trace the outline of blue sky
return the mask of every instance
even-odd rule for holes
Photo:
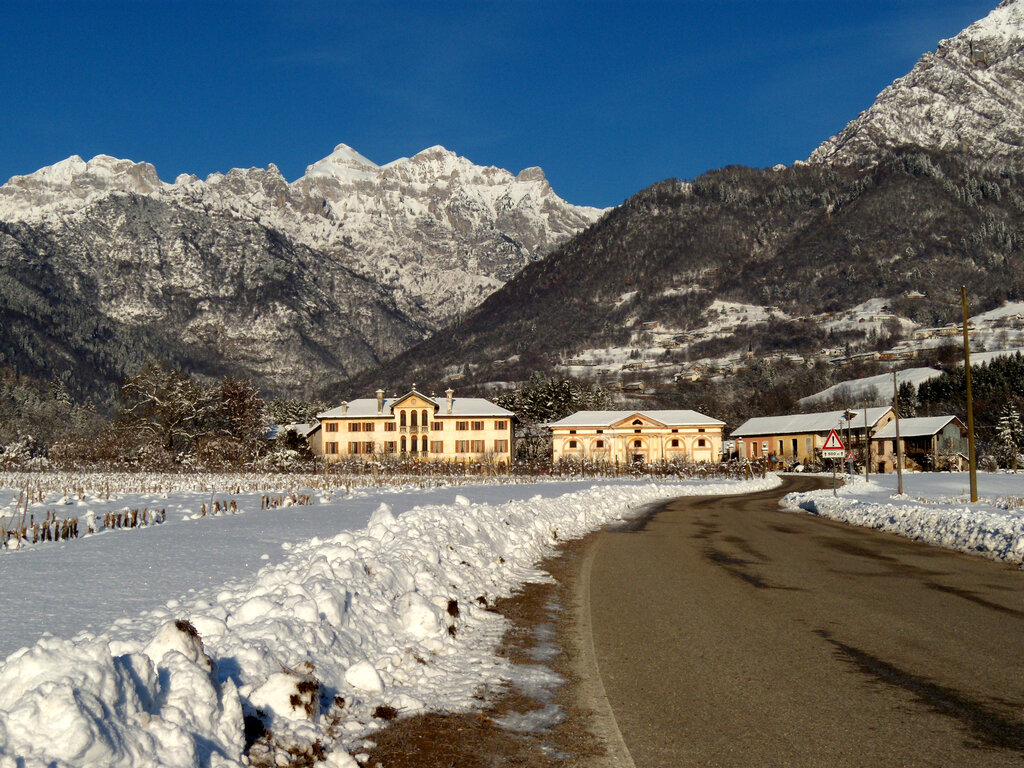
[[[301,2],[33,2],[9,0],[0,12],[0,181],[77,154],[87,159],[101,153],[153,163],[162,179],[275,163],[290,181],[343,142],[380,164],[439,143],[477,163],[512,169],[540,165],[559,194],[573,203],[611,206],[664,177],[690,178],[728,164],[766,166],[801,159],[865,108],[889,82],[907,72],[919,56],[991,10],[997,0],[711,2],[567,2],[535,1],[305,3]]]

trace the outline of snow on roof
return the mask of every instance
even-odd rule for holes
[[[765,417],[756,417],[748,420],[731,433],[731,437],[808,433],[826,433],[832,429],[846,428],[847,424],[846,413],[854,414],[850,424],[854,429],[863,427],[865,416],[865,408],[815,413]],[[866,408],[868,425],[873,426],[892,409],[888,406]]]
[[[558,421],[549,423],[549,427],[609,427],[634,415],[638,415],[669,426],[724,425],[723,422],[692,410],[610,410],[606,411],[579,411]]]
[[[452,411],[448,414],[446,398],[431,398],[420,396],[437,404],[436,416],[458,416],[469,417],[478,416],[489,417],[493,416],[508,417],[515,416],[512,412],[483,398],[457,397],[452,398]],[[351,401],[347,404],[347,411],[340,406],[318,414],[317,419],[367,418],[385,415],[390,416],[394,405],[408,396],[404,395],[400,397],[385,398],[383,402],[383,413],[379,412],[376,398],[362,398]]]
[[[938,416],[936,417],[925,417],[905,418],[899,419],[899,432],[901,438],[931,436],[936,434],[952,421],[960,421],[954,416]],[[894,439],[896,435],[896,426],[895,421],[885,425],[874,435],[874,439]]]

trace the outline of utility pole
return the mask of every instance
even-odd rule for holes
[[[970,487],[971,502],[978,502],[977,475],[974,426],[970,360],[968,329],[968,317],[966,293],[966,286],[961,286],[963,322],[964,358],[966,389],[969,465]]]
[[[903,455],[899,425],[899,405],[898,394],[897,373],[894,369],[893,374],[894,397],[893,401],[895,416],[895,423],[897,464],[898,486],[898,494],[903,495],[903,482],[902,473]]]
[[[870,451],[870,438],[868,422],[868,407],[865,401],[864,406],[864,426],[865,430],[864,434],[865,456],[865,478],[866,482],[869,481],[870,475],[870,462],[871,458]]]

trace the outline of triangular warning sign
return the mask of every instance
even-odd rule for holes
[[[845,447],[839,435],[835,429],[831,430],[822,447],[822,450],[845,450]]]

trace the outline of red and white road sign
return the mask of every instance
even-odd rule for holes
[[[845,447],[837,431],[835,429],[831,430],[822,447],[822,456],[825,458],[843,458],[846,453]]]

